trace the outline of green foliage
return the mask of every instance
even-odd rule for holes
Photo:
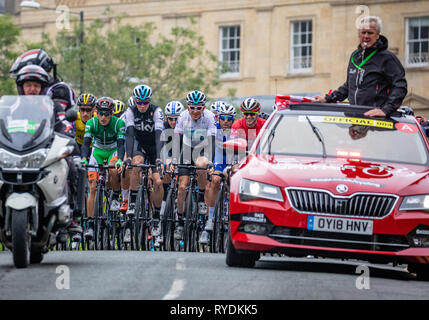
[[[192,28],[174,27],[168,36],[158,34],[154,25],[150,23],[137,26],[122,23],[123,17],[113,19],[105,17],[93,22],[85,27],[83,44],[79,45],[81,27],[75,27],[72,33],[64,31],[58,33],[55,44],[48,43],[44,46],[50,54],[54,55],[58,64],[58,72],[64,80],[72,84],[78,94],[80,83],[80,57],[84,61],[84,91],[93,93],[97,96],[109,96],[126,102],[131,95],[134,87],[139,84],[148,84],[154,92],[153,102],[163,107],[170,101],[174,99],[184,100],[187,92],[195,89],[202,90],[208,95],[220,86],[218,73],[220,69],[215,55],[204,49],[204,39]]]
[[[0,18],[0,96],[10,94],[16,94],[15,80],[9,77],[9,71],[14,61],[19,54],[14,50],[18,43],[18,37],[20,34],[20,28],[14,25],[12,17],[8,15],[2,15]]]

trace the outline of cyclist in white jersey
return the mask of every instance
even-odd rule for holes
[[[179,158],[174,153],[175,149],[174,144],[179,143],[178,139],[182,140],[182,149],[179,162],[183,164],[191,164],[201,168],[206,167],[211,162],[214,155],[216,128],[216,122],[214,114],[210,111],[205,109],[206,97],[203,92],[196,90],[187,94],[187,103],[188,109],[181,114],[177,123],[174,133],[178,135],[173,139],[173,158]],[[175,229],[175,238],[179,240],[183,238],[183,225],[184,199],[187,187],[190,181],[189,170],[184,168],[179,168],[178,206],[179,225]],[[208,186],[206,173],[201,170],[197,172],[197,181],[199,190],[198,209],[200,215],[207,215],[207,205],[205,201],[207,194],[206,186]]]

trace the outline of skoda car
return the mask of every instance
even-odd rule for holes
[[[308,103],[292,105],[287,109],[274,111],[255,141],[247,157],[242,161],[236,174],[231,178],[230,195],[230,238],[227,247],[226,263],[230,266],[252,267],[259,258],[261,252],[274,252],[296,257],[312,256],[363,260],[376,263],[408,264],[408,270],[423,278],[429,277],[429,171],[428,142],[421,127],[414,118],[397,111],[388,118],[368,118],[363,115],[370,107]],[[243,142],[230,141],[225,144],[228,148],[244,149]]]

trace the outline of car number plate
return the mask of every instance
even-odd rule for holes
[[[309,216],[308,219],[307,230],[321,231],[347,233],[368,235],[372,235],[373,231],[373,221],[369,220],[352,219],[336,218],[316,216]]]

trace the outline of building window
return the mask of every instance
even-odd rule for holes
[[[407,24],[406,29],[406,60],[407,66],[427,66],[429,63],[428,55],[429,33],[429,17],[420,17],[416,18],[410,18],[406,20]]]
[[[310,72],[312,67],[312,20],[306,20],[304,21],[295,21],[291,22],[291,56],[289,68],[290,72],[296,73],[297,72]]]
[[[234,75],[238,75],[240,71],[240,26],[225,26],[220,28],[220,52],[219,56],[221,61],[223,65],[222,70],[223,75],[228,75],[226,76]]]

